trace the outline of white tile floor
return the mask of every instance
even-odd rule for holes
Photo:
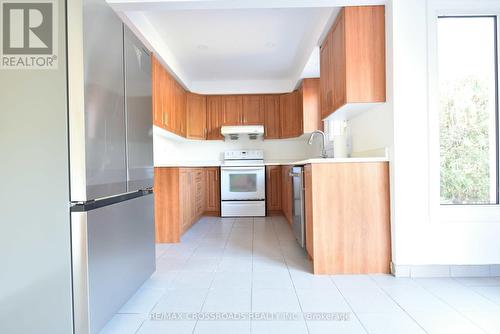
[[[394,277],[387,275],[357,275],[315,276],[310,274],[312,267],[303,250],[299,247],[283,217],[232,219],[204,217],[184,235],[180,244],[157,244],[157,270],[153,275],[110,322],[102,332],[106,334],[207,333],[287,333],[350,333],[411,334],[415,333],[444,334],[500,333],[500,277],[411,279]],[[163,315],[167,312],[292,312],[299,314],[298,319],[286,321],[180,321],[150,320],[151,313]],[[348,314],[348,321],[305,321],[302,313],[317,312]]]

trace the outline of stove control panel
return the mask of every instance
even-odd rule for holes
[[[263,160],[264,158],[263,150],[233,150],[231,151],[225,151],[224,154],[224,160]]]

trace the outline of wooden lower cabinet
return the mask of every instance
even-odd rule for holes
[[[281,166],[266,166],[266,204],[267,214],[276,214],[281,212],[282,205],[281,200],[281,195],[282,189],[281,185],[282,177],[281,170]]]
[[[304,166],[304,201],[305,231],[305,236],[306,250],[310,258],[313,259],[314,257],[313,236],[312,221],[313,223],[312,206],[312,186],[311,188],[312,180],[312,167],[309,163],[309,165]]]
[[[220,215],[220,172],[218,167],[209,167],[205,168],[205,211],[207,215],[218,216]]]
[[[293,196],[292,179],[290,175],[289,175],[293,166],[288,165],[286,166],[282,166],[281,171],[281,175],[282,179],[281,184],[281,201],[282,211],[289,224],[291,225],[293,221],[293,212],[292,214],[293,206]]]
[[[183,207],[184,199],[183,185],[187,183],[185,174],[181,177],[179,168],[162,168],[154,167],[154,199],[155,229],[155,237],[156,243],[180,242],[180,230],[184,216],[185,207]]]
[[[207,201],[207,187],[214,188],[213,182],[218,182],[218,177],[209,184],[207,176],[208,171],[204,168],[155,167],[154,185],[155,207],[155,217],[156,243],[171,243],[180,241],[180,236],[186,231],[204,214],[207,209],[206,203],[212,201]]]
[[[313,268],[314,274],[350,274],[389,273],[391,256],[390,219],[389,188],[389,167],[387,162],[364,162],[362,163],[334,163],[310,164],[305,166],[305,201],[306,233],[306,250],[313,259]]]
[[[181,198],[180,207],[180,219],[179,226],[180,224],[179,234],[178,238],[190,227],[192,218],[192,211],[191,195],[192,191],[191,182],[191,175],[188,170],[184,169],[179,169],[179,197]],[[177,242],[180,240],[174,241],[162,240],[161,242]],[[171,223],[175,224],[175,220]]]

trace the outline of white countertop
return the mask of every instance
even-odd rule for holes
[[[385,162],[390,161],[385,157],[354,157],[352,158],[315,158],[300,160],[271,160],[265,161],[265,165],[300,165],[320,163],[350,163],[373,162]]]
[[[221,161],[217,160],[210,160],[206,161],[180,161],[164,163],[157,164],[156,163],[154,167],[217,167],[221,165]]]
[[[314,158],[302,160],[285,159],[275,160],[265,160],[264,165],[302,165],[316,163],[351,163],[374,162],[387,162],[389,158],[383,157],[355,157],[353,158]],[[180,161],[155,165],[155,167],[214,167],[221,166],[222,162],[218,160],[214,160],[210,161]]]

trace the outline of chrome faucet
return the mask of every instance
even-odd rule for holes
[[[309,138],[308,143],[310,145],[312,145],[314,137],[316,134],[320,134],[322,137],[322,143],[321,158],[327,158],[326,147],[326,136],[324,132],[320,130],[316,130],[312,132]]]

